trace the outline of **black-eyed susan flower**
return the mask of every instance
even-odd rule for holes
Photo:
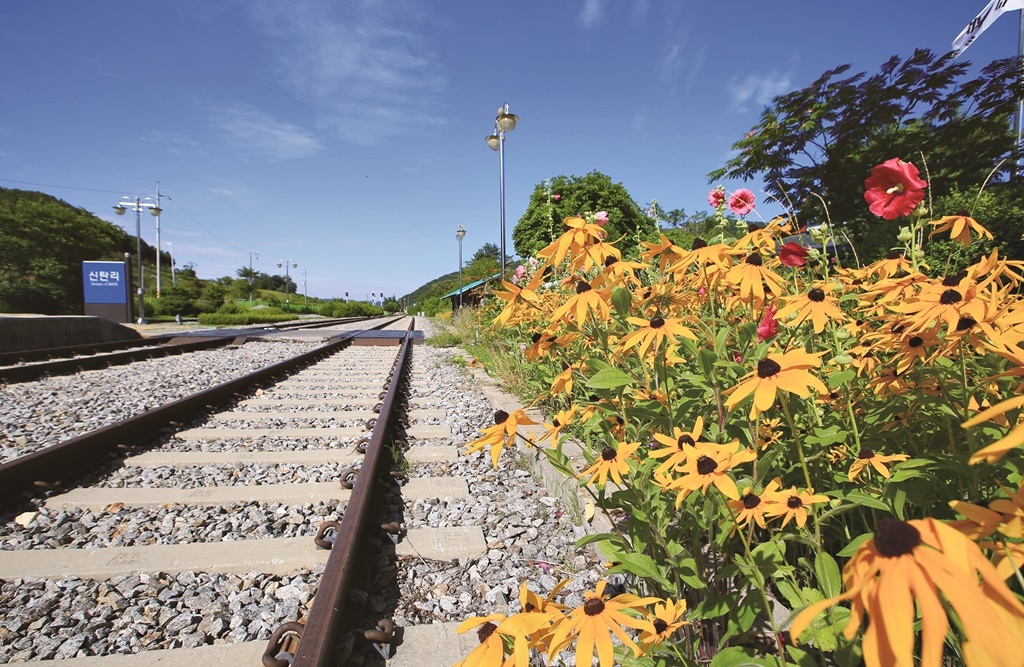
[[[615,483],[622,485],[622,476],[629,472],[629,460],[641,444],[637,442],[631,443],[619,442],[617,448],[605,447],[593,465],[579,474],[580,478],[590,476],[585,485],[590,485],[595,483],[599,486],[605,486],[609,475]]]
[[[762,528],[766,528],[765,511],[776,498],[782,481],[777,477],[770,482],[761,492],[755,492],[753,488],[745,488],[738,499],[728,501],[728,506],[734,514],[737,527],[745,527],[748,522],[752,521]]]
[[[507,618],[500,614],[494,614],[482,617],[473,617],[460,624],[456,630],[461,634],[476,627],[480,644],[462,661],[453,667],[529,667],[529,635],[535,634],[552,622],[551,615],[541,614],[519,613]],[[513,652],[506,662],[504,638],[509,638],[513,644]]]
[[[653,631],[652,623],[645,618],[638,618],[626,612],[639,612],[647,605],[661,600],[651,597],[643,598],[625,593],[609,598],[604,593],[606,583],[603,579],[597,583],[595,591],[586,591],[584,603],[567,614],[553,633],[549,652],[549,662],[576,639],[575,665],[591,665],[596,651],[600,667],[612,667],[614,663],[614,650],[611,637],[615,636],[637,656],[642,652],[624,628],[628,627],[647,632]]]
[[[626,318],[629,323],[640,328],[626,335],[620,342],[620,350],[625,350],[632,347],[637,347],[639,356],[643,357],[650,347],[655,351],[659,350],[663,342],[668,341],[670,345],[674,343],[679,335],[696,341],[696,335],[688,328],[682,324],[680,319],[674,318],[664,318],[656,314],[649,321],[633,317]]]
[[[1024,421],[1022,421],[1005,436],[996,442],[972,454],[969,460],[969,464],[976,464],[982,461],[993,463],[1001,459],[1009,451],[1024,444]],[[979,413],[969,420],[960,425],[965,428],[969,428],[981,423],[995,418],[1012,410],[1024,407],[1024,396],[1018,396],[1003,401],[992,407]]]
[[[600,323],[606,321],[610,315],[610,307],[609,302],[610,290],[596,290],[588,282],[581,280],[576,283],[576,294],[569,299],[552,314],[550,322],[555,323],[567,318],[575,321],[577,326],[582,326],[591,312]]]
[[[685,600],[674,602],[670,599],[655,604],[653,614],[648,614],[647,619],[651,624],[651,629],[644,629],[639,636],[639,642],[642,652],[646,653],[652,646],[662,643],[673,635],[680,627],[692,624],[688,621],[682,619],[683,615],[686,611],[687,605]]]
[[[979,546],[992,552],[992,563],[996,570],[997,575],[1004,580],[1008,579],[1019,571],[1024,570],[1024,544],[1004,541],[998,542],[980,542]]]
[[[545,424],[545,431],[537,440],[539,444],[549,439],[551,447],[556,447],[559,442],[562,430],[572,422],[576,411],[575,407],[557,412],[552,418],[551,424]]]
[[[571,253],[577,253],[587,244],[593,241],[600,241],[604,236],[604,231],[602,227],[578,217],[564,219],[564,223],[567,229],[559,238],[537,253],[538,257],[545,259],[550,266],[556,267],[561,264],[562,260]]]
[[[511,415],[505,411],[501,410],[496,411],[494,415],[495,425],[484,430],[482,436],[467,445],[467,455],[475,453],[487,446],[491,446],[490,453],[494,467],[497,468],[500,455],[504,446],[514,444],[518,426],[522,424],[529,425],[537,424],[529,418],[522,409],[517,409]]]
[[[769,500],[765,509],[766,515],[771,518],[783,517],[782,527],[786,526],[791,520],[795,520],[799,527],[805,526],[808,516],[807,508],[812,505],[828,502],[829,497],[814,493],[812,488],[800,491],[793,487],[787,490],[780,490]]]
[[[770,293],[777,297],[781,296],[785,290],[785,281],[773,271],[764,265],[764,260],[759,252],[752,252],[742,261],[733,266],[726,274],[726,280],[730,283],[737,286],[738,297],[742,303],[753,304],[755,308],[759,309],[763,306],[766,294]]]
[[[907,316],[914,332],[928,328],[936,321],[945,323],[948,331],[955,329],[961,318],[968,317],[978,320],[985,317],[985,300],[980,298],[977,284],[965,288],[959,286],[951,287],[938,282],[925,287],[913,302],[889,305],[889,309]]]
[[[819,394],[828,394],[828,389],[820,380],[808,371],[821,366],[821,353],[810,354],[803,350],[794,350],[789,352],[769,354],[758,362],[756,370],[743,377],[737,385],[730,390],[731,394],[726,403],[726,408],[730,410],[753,393],[754,399],[750,414],[750,419],[756,419],[758,415],[774,405],[778,391],[791,392],[805,398],[810,396],[812,389]]]
[[[946,524],[959,531],[972,540],[976,541],[990,536],[998,530],[1004,519],[1001,514],[989,508],[963,501],[954,500],[949,502],[950,507],[955,511],[965,517],[964,519],[951,521]]]
[[[854,482],[869,465],[884,478],[888,478],[892,475],[886,465],[896,462],[905,461],[909,458],[906,454],[883,455],[869,448],[861,448],[849,471],[848,476],[850,482]]]
[[[543,271],[538,271],[527,284],[521,287],[503,280],[502,285],[506,288],[506,292],[495,291],[495,296],[508,302],[504,308],[495,320],[497,324],[508,324],[519,308],[525,304],[535,302],[537,298],[536,290],[540,285],[543,278]]]
[[[669,484],[667,488],[683,492],[677,500],[677,507],[689,492],[699,490],[704,494],[712,484],[728,498],[734,500],[739,498],[739,492],[735,482],[729,473],[736,466],[756,459],[756,453],[752,450],[747,449],[737,452],[738,440],[724,445],[701,443],[696,446],[684,445],[686,452],[686,461],[676,470],[681,475]]]
[[[968,667],[1019,667],[1024,650],[1024,607],[1003,581],[977,545],[952,528],[932,518],[904,522],[892,518],[879,521],[873,537],[862,545],[843,569],[844,591],[841,595],[812,604],[797,615],[791,626],[791,635],[797,639],[821,611],[842,601],[852,600],[851,618],[844,630],[845,638],[852,639],[860,628],[865,612],[869,619],[862,644],[863,659],[867,667],[913,666],[938,667],[943,663],[943,649],[950,626],[946,606],[956,613],[958,631],[962,632],[961,652]],[[915,636],[915,621],[919,616],[921,632],[919,642]]]
[[[935,227],[929,234],[929,238],[943,232],[950,232],[950,239],[959,242],[965,247],[971,244],[972,238],[972,230],[980,238],[994,239],[993,234],[964,211],[956,215],[946,216],[929,223]]]
[[[842,323],[846,317],[840,308],[838,300],[831,295],[837,286],[832,283],[820,283],[811,288],[807,293],[784,299],[785,304],[774,316],[788,326],[795,327],[807,320],[812,322],[815,333],[821,333],[828,322]]]
[[[659,270],[664,271],[666,267],[679,259],[685,252],[673,243],[664,233],[661,232],[659,242],[655,243],[645,242],[640,242],[645,250],[641,253],[640,258],[645,262],[650,262],[657,257],[658,261]]]
[[[698,416],[691,431],[685,431],[677,427],[673,427],[672,437],[657,432],[653,436],[654,440],[665,446],[649,450],[647,458],[658,459],[662,458],[666,459],[656,468],[660,473],[664,473],[684,463],[687,455],[686,446],[693,447],[697,445],[703,429],[703,418]]]

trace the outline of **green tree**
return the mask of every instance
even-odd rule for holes
[[[610,241],[625,237],[617,244],[625,256],[637,254],[640,240],[646,240],[656,235],[657,229],[654,220],[646,215],[621,183],[613,183],[610,177],[598,171],[594,171],[584,176],[557,176],[536,186],[526,210],[514,229],[512,235],[516,252],[522,257],[531,257],[564,232],[564,218],[605,211],[608,215],[607,229]]]
[[[775,98],[764,110],[757,125],[732,147],[738,154],[708,176],[711,183],[723,178],[763,179],[767,191],[791,207],[803,223],[823,222],[826,218],[819,196],[826,202],[832,222],[842,225],[861,250],[861,259],[878,254],[895,239],[896,225],[880,225],[863,200],[863,184],[873,167],[895,156],[915,164],[929,182],[932,197],[941,197],[956,189],[977,191],[987,176],[1015,147],[1009,119],[1023,90],[1018,59],[997,60],[984,67],[977,79],[963,80],[971,63],[921,49],[905,60],[892,56],[874,76],[862,72],[848,77],[849,64],[828,70],[808,87]],[[1013,162],[1008,160],[1001,173],[1006,173]],[[921,156],[927,157],[928,174]]]
[[[83,312],[83,296],[81,262],[87,260],[123,260],[125,251],[135,252],[133,241],[118,227],[100,219],[88,212],[43,193],[0,188],[0,312],[33,312],[47,314],[79,314]]]

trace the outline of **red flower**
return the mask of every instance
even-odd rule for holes
[[[808,254],[808,250],[796,242],[788,242],[780,247],[778,256],[782,264],[791,267],[800,267],[805,265]]]
[[[717,208],[725,202],[726,197],[723,189],[720,187],[709,192],[707,200],[710,206]]]
[[[919,178],[919,170],[912,164],[893,158],[874,168],[865,182],[866,190],[864,196],[872,213],[887,220],[893,220],[901,216],[910,215],[919,203],[924,199],[927,182]]]
[[[752,191],[744,188],[735,191],[730,197],[728,203],[729,208],[734,214],[742,216],[751,212],[755,207],[756,197]]]
[[[778,321],[774,317],[776,310],[773,306],[769,304],[765,308],[763,317],[758,326],[757,330],[759,343],[777,334]]]

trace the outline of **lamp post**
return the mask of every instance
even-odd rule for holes
[[[158,205],[147,198],[144,202],[137,196],[133,199],[126,196],[113,207],[116,215],[123,215],[128,210],[134,210],[136,217],[137,259],[139,286],[137,291],[138,299],[138,324],[147,324],[144,314],[144,290],[142,278],[141,231],[141,211],[147,207],[152,215],[159,216],[161,210]]]
[[[280,259],[276,266],[279,268],[284,267],[286,272],[286,281],[285,285],[286,289],[286,312],[290,312],[290,296],[289,285],[290,279],[289,272],[289,268],[297,268],[298,266],[292,259]]]
[[[466,232],[460,223],[456,233],[456,235],[459,245],[459,307],[462,308],[463,304],[463,278],[462,271],[463,267],[462,250],[462,243],[466,233]]]
[[[175,265],[173,257],[173,251],[172,242],[167,242],[169,250],[171,266],[172,278],[172,286],[176,286],[176,280]]]
[[[506,132],[510,132],[515,129],[518,120],[517,116],[510,113],[508,102],[499,109],[495,122],[495,133],[485,138],[491,149],[499,152],[500,200],[500,254],[501,276],[503,280],[505,276],[505,197],[504,160],[503,146]]]
[[[160,207],[160,192],[159,181],[157,181],[156,206],[149,210],[156,218],[156,261],[155,265],[156,285],[156,295],[159,299],[161,295],[161,279],[160,268],[161,236],[160,217],[162,210]],[[172,276],[173,274],[173,264],[172,266]]]

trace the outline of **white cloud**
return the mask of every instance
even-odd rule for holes
[[[426,32],[424,10],[418,4],[404,0],[381,2],[370,0],[284,2],[266,1],[248,3],[259,26],[274,39],[279,73],[282,83],[313,109],[319,126],[329,128],[347,140],[364,145],[373,145],[393,134],[421,130],[424,124],[440,123],[439,98],[446,84],[440,64],[431,49],[431,38]],[[416,113],[416,124],[409,122],[410,113]]]
[[[588,29],[594,27],[601,21],[604,12],[604,8],[602,0],[584,0],[583,6],[578,17],[579,22],[583,27]]]
[[[309,157],[321,150],[322,146],[312,133],[296,125],[274,119],[271,115],[250,105],[236,104],[209,108],[209,123],[221,133],[226,143],[238,151],[272,160],[283,160]]]
[[[741,79],[733,77],[727,85],[732,100],[734,111],[748,111],[752,107],[762,107],[770,103],[773,97],[792,91],[792,78],[790,74],[774,72],[767,74],[749,74]]]

